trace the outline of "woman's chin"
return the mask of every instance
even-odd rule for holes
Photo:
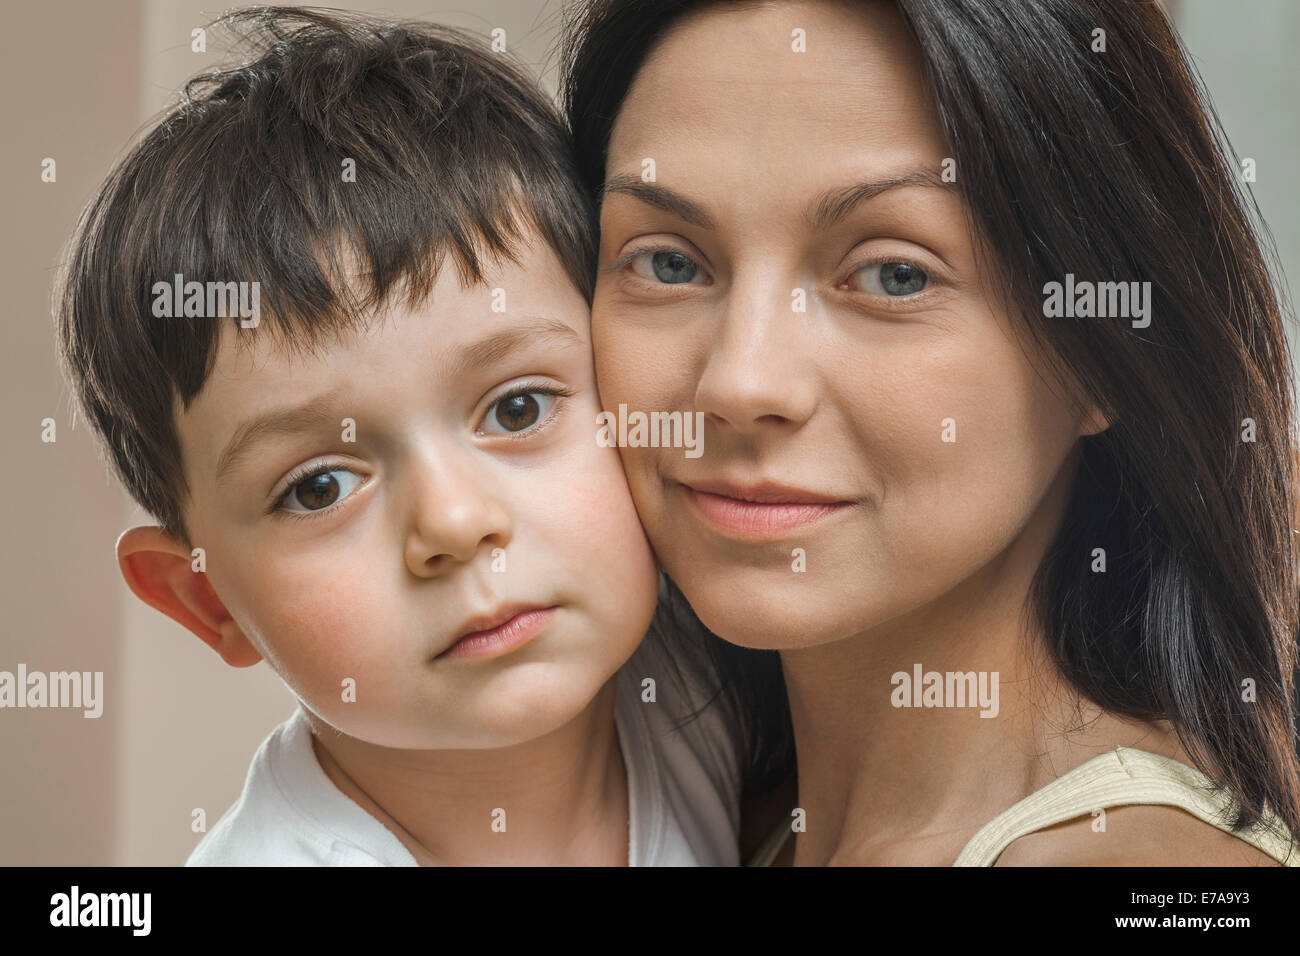
[[[863,617],[845,612],[849,609],[826,604],[794,589],[767,588],[758,593],[745,589],[730,589],[703,582],[698,593],[679,580],[678,585],[703,624],[720,637],[733,644],[754,649],[783,651],[807,648],[840,640],[859,628]]]

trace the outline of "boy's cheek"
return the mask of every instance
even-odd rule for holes
[[[262,578],[250,607],[252,623],[281,676],[298,694],[321,709],[389,700],[396,691],[393,681],[401,666],[418,658],[418,646],[405,648],[394,642],[406,633],[404,625],[396,619],[397,603],[383,600],[382,593],[356,574],[344,573],[323,577],[305,572],[281,577],[268,574]]]
[[[557,472],[557,478],[552,487],[554,508],[548,509],[552,524],[569,537],[572,546],[607,552],[614,543],[624,554],[648,547],[632,499],[617,449],[597,445],[593,432]]]
[[[657,594],[657,571],[650,547],[633,504],[616,449],[599,447],[593,439],[572,458],[563,483],[554,486],[552,500],[559,506],[545,511],[549,551],[573,566],[578,580],[587,586],[588,600],[598,605],[602,596],[614,596],[615,607],[609,609],[617,619],[637,612]]]

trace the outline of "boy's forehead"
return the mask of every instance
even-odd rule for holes
[[[234,321],[222,325],[210,374],[190,406],[178,414],[178,427],[187,467],[214,474],[219,456],[237,431],[280,410],[313,406],[334,411],[353,401],[400,403],[406,395],[480,386],[476,379],[522,351],[579,349],[590,355],[590,319],[588,305],[548,247],[540,243],[521,254],[521,263],[504,263],[485,274],[486,282],[464,285],[450,266],[441,270],[430,296],[414,304],[397,295],[356,323],[325,323],[311,335],[295,334],[269,315],[255,328],[243,329]]]
[[[429,295],[415,299],[405,277],[398,277],[380,303],[355,319],[338,315],[320,317],[314,327],[309,319],[284,323],[272,313],[255,328],[245,329],[232,322],[223,324],[217,344],[212,377],[290,376],[298,369],[313,369],[349,361],[396,333],[411,338],[426,338],[449,349],[513,329],[539,331],[538,317],[552,316],[584,338],[589,338],[590,309],[550,246],[530,233],[516,260],[480,259],[484,281],[466,283],[450,260],[441,262]],[[351,293],[359,300],[365,297],[356,260],[344,250],[338,260],[346,266]]]

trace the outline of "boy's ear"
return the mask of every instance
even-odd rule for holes
[[[156,526],[140,526],[125,531],[117,541],[116,552],[120,570],[129,588],[140,600],[178,622],[195,634],[221,656],[226,663],[235,667],[251,666],[261,660],[261,655],[248,640],[213,589],[204,572],[191,570],[191,549]]]

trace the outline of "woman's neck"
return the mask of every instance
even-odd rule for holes
[[[1016,650],[1016,623],[987,606],[945,624],[931,616],[914,615],[864,635],[810,649],[782,653],[798,756],[800,807],[806,812],[806,831],[797,838],[795,864],[949,862],[981,825],[1032,789],[1036,766],[1034,682]]]
[[[848,639],[809,648],[781,651],[798,755],[800,807],[806,811],[806,831],[797,835],[795,861],[799,865],[831,862],[949,864],[982,824],[1030,792],[1096,753],[1101,741],[1138,739],[1117,729],[1121,722],[1084,705],[1048,658],[1034,614],[1022,613],[1034,575],[1056,533],[1071,483],[1062,475],[1022,533],[1008,548],[938,600]],[[1099,722],[1082,735],[1063,733],[1077,728],[1081,716]]]
[[[628,801],[626,772],[614,724],[614,681],[610,681],[578,716],[551,733],[519,745],[492,749],[424,751],[383,748],[324,729],[324,734],[313,733],[316,755],[324,771],[341,791],[388,827],[422,865],[628,865]]]

